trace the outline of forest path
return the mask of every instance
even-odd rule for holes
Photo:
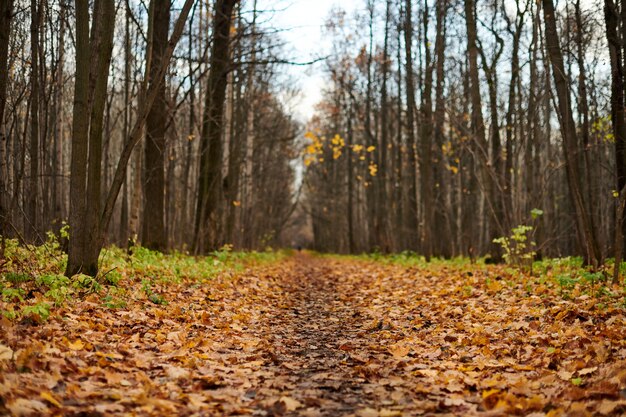
[[[393,401],[388,398],[390,393],[384,385],[393,385],[390,378],[396,378],[396,384],[402,380],[402,371],[380,370],[374,358],[363,354],[373,347],[375,356],[381,355],[376,333],[384,329],[389,330],[388,323],[373,318],[368,311],[363,310],[363,304],[377,275],[363,274],[358,265],[333,263],[299,254],[295,259],[294,266],[279,284],[281,305],[269,314],[267,324],[272,331],[269,336],[273,348],[272,359],[278,375],[285,377],[290,382],[291,394],[295,400],[308,409],[305,415],[343,415],[357,413],[361,415],[378,415],[378,410],[383,406],[400,405],[403,412],[408,412],[409,398],[405,393],[396,393]],[[370,372],[365,364],[385,374],[385,381],[369,382],[367,378]],[[284,405],[279,402],[269,411],[288,407],[288,401]],[[382,412],[391,415],[400,414],[389,409]]]
[[[256,262],[243,269],[227,269],[212,278],[185,277],[181,282],[154,282],[148,294],[145,275],[129,275],[124,283],[125,306],[112,307],[102,293],[73,299],[45,323],[0,321],[0,415],[135,416],[181,415],[186,416],[352,416],[356,417],[514,415],[552,416],[623,415],[626,410],[626,320],[623,308],[597,307],[597,301],[584,293],[565,301],[554,288],[498,267],[436,262],[420,267],[338,257],[320,257],[298,254],[277,262]]]

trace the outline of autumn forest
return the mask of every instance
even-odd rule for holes
[[[392,417],[426,415],[619,416],[626,412],[626,109],[626,0],[352,0],[343,2],[298,0],[0,0],[0,414],[17,416],[212,415]],[[290,10],[313,15],[311,7],[326,8],[323,20],[299,25],[280,18]],[[319,50],[301,51],[295,31],[320,32]]]

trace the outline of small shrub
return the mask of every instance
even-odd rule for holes
[[[36,304],[32,306],[27,306],[22,309],[21,313],[23,317],[32,319],[36,322],[42,322],[47,320],[50,314],[50,308],[51,308],[50,304],[43,302]]]
[[[8,302],[18,302],[16,301],[23,302],[24,300],[23,298],[24,292],[22,289],[14,288],[3,288],[1,291],[3,301]]]
[[[8,282],[12,283],[13,284],[20,284],[25,283],[32,280],[32,278],[29,274],[13,272],[8,272],[4,274],[4,279]]]

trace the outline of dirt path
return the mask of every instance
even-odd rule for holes
[[[139,296],[121,311],[103,307],[99,294],[75,303],[41,326],[3,322],[0,344],[13,350],[10,361],[0,350],[0,412],[22,415],[106,416],[111,415],[165,415],[340,416],[381,417],[427,415],[513,415],[553,416],[622,415],[626,410],[626,321],[622,309],[597,309],[587,296],[564,302],[546,289],[528,293],[528,282],[514,281],[500,269],[468,270],[434,266],[426,271],[367,262],[298,256],[279,263],[254,267],[243,273],[225,274],[207,283],[187,282],[155,288],[170,304],[156,306]]]

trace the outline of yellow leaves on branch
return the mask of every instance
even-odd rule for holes
[[[369,171],[369,174],[372,176],[376,176],[377,172],[378,172],[378,168],[377,164],[372,162],[373,163],[370,163],[368,167]]]
[[[326,137],[322,136],[321,137],[311,131],[307,131],[304,135],[311,143],[307,145],[304,151],[304,163],[307,167],[314,163],[318,162],[320,163],[324,162],[324,158],[319,156],[324,154],[324,145],[327,141]],[[336,160],[340,158],[343,152],[343,148],[345,147],[345,140],[337,133],[330,141],[328,144],[328,148],[332,153],[333,159]]]
[[[341,138],[339,134],[336,134],[331,141],[333,154],[333,159],[335,160],[339,158],[341,156],[343,147],[345,146],[345,142],[343,138]]]

